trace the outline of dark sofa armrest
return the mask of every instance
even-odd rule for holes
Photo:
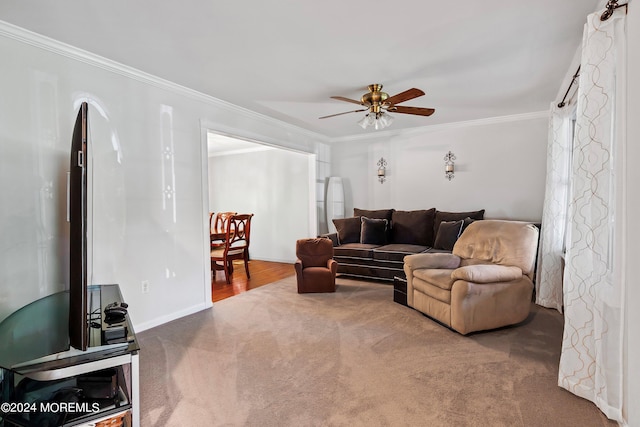
[[[334,247],[339,246],[338,238],[338,234],[336,233],[329,233],[325,234],[322,234],[317,237],[325,238],[329,238],[332,242]]]

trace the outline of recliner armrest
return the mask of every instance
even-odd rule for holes
[[[337,273],[338,263],[333,259],[329,259],[327,263],[327,267],[334,275]]]
[[[459,267],[461,260],[461,258],[450,253],[423,253],[419,254],[405,255],[403,268],[407,279],[407,305],[413,308],[413,299],[414,295],[413,286],[413,271],[420,269],[454,269]]]
[[[453,271],[451,274],[452,279],[462,280],[478,284],[489,283],[506,282],[521,279],[523,274],[522,271],[519,267],[512,266],[479,264],[481,265],[471,265],[460,267]]]
[[[405,271],[408,267],[411,271],[418,269],[454,269],[459,267],[461,260],[459,257],[450,253],[423,253],[419,254],[415,254],[404,256]]]

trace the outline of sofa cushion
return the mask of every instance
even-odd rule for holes
[[[519,268],[514,266],[492,265],[470,265],[461,267],[453,271],[451,275],[453,279],[462,280],[475,283],[488,283],[505,282],[522,279],[522,270]]]
[[[484,219],[484,214],[485,210],[483,208],[482,210],[466,212],[454,212],[436,211],[435,215],[434,224],[434,237],[437,233],[438,227],[442,221],[452,221],[465,220],[468,216],[468,218],[476,220],[480,220]]]
[[[458,221],[443,221],[438,228],[433,247],[436,249],[452,250],[455,243],[462,232],[462,228],[464,223],[463,219]]]
[[[332,219],[337,231],[339,244],[354,243],[360,243],[361,221],[360,217],[351,217],[353,218]]]
[[[397,243],[418,245],[425,246],[433,246],[434,235],[433,231],[435,208],[426,210],[404,211],[394,211],[392,214],[392,243]]]
[[[373,250],[381,245],[364,244],[358,243],[347,243],[334,248],[334,257],[348,257],[363,258],[372,259],[373,255]]]
[[[466,258],[468,259],[461,259],[459,266],[460,267],[474,265],[494,265],[494,264],[488,261],[486,261],[478,259],[470,258]]]
[[[439,249],[434,248],[430,248],[425,252],[430,253],[450,253],[453,251],[449,250]]]
[[[373,251],[373,258],[377,260],[394,261],[403,262],[406,255],[421,253],[429,248],[425,246],[406,244],[390,244],[375,248]]]
[[[386,219],[391,225],[392,218],[392,214],[394,211],[394,209],[367,210],[357,208],[354,208],[354,217],[360,217],[362,216],[373,219]]]
[[[374,219],[361,216],[361,222],[360,243],[367,244],[372,244],[383,245],[387,243],[388,219]]]

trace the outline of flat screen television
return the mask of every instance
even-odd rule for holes
[[[70,156],[69,199],[70,247],[69,296],[70,300],[69,309],[69,333],[70,345],[78,350],[86,351],[88,344],[88,317],[87,284],[88,276],[87,253],[87,215],[88,193],[87,185],[88,161],[88,104],[83,101],[78,112],[73,132]]]

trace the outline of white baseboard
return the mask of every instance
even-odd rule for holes
[[[198,304],[176,312],[170,313],[146,322],[139,324],[134,324],[134,328],[137,334],[138,333],[143,331],[186,316],[192,314],[211,308],[213,304],[211,302],[205,303]]]

